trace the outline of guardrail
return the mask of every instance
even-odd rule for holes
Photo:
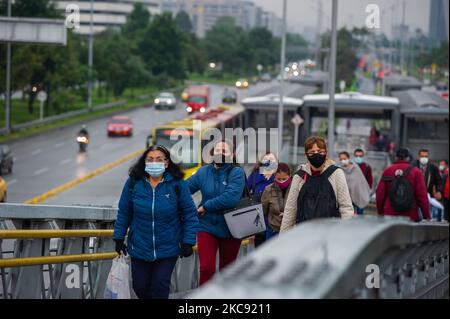
[[[106,207],[86,207],[12,204],[0,204],[0,298],[10,299],[27,298],[40,299],[56,299],[60,298],[79,299],[101,299],[112,260],[117,255],[114,251],[113,232],[113,223],[116,218],[117,209]],[[194,246],[194,253],[191,257],[178,260],[172,277],[171,288],[171,298],[181,298],[188,292],[198,287],[198,275],[199,267],[197,250]],[[246,255],[252,248],[252,238],[242,242],[240,256]]]
[[[448,298],[449,284],[449,223],[435,223],[427,222],[416,224],[402,218],[357,217],[350,220],[329,219],[317,220],[301,224],[275,240],[269,242],[227,268],[209,283],[190,294],[186,298],[212,298],[235,299],[251,297],[255,299],[274,299],[371,298]]]
[[[45,124],[50,123],[54,121],[60,120],[76,116],[84,114],[89,113],[89,109],[82,109],[80,110],[72,111],[52,116],[46,117],[41,120],[40,119],[28,122],[22,124],[12,125],[12,131],[17,131]],[[120,100],[122,101],[113,102],[100,105],[93,107],[93,111],[103,110],[106,109],[125,105],[128,102],[125,100]],[[6,135],[6,129],[2,128],[4,129],[0,129],[0,135]]]

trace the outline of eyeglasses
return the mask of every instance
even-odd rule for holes
[[[324,156],[328,153],[324,150],[320,150],[318,151],[309,151],[305,154],[308,156],[312,156],[316,154],[321,154],[319,155]]]
[[[153,158],[149,157],[151,158],[147,158],[145,161],[146,163],[157,162],[164,162],[168,159],[161,157]]]

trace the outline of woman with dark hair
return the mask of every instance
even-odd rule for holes
[[[287,163],[279,163],[275,176],[275,181],[267,187],[264,190],[261,201],[264,213],[267,219],[266,241],[279,234],[284,209],[289,192],[292,179],[291,176],[291,171]]]
[[[177,260],[178,256],[187,257],[192,254],[198,228],[197,210],[193,201],[187,185],[183,178],[183,174],[180,169],[171,159],[169,150],[162,146],[150,146],[142,155],[134,166],[130,168],[129,177],[124,186],[119,203],[118,215],[114,227],[114,237],[117,253],[129,254],[131,258],[131,265],[133,288],[139,299],[165,299],[169,298],[171,276]],[[127,247],[123,242],[128,228]]]
[[[216,143],[212,153],[213,157],[213,162],[200,168],[196,173],[187,180],[191,193],[200,191],[202,196],[202,200],[198,209],[200,225],[200,229],[197,235],[198,252],[200,263],[200,285],[202,285],[210,279],[214,274],[216,270],[216,259],[217,251],[219,251],[219,268],[220,270],[236,259],[241,245],[241,241],[232,237],[224,218],[224,212],[229,209],[235,208],[241,198],[245,185],[245,176],[244,171],[239,165],[235,163],[235,157],[231,143],[224,140]]]

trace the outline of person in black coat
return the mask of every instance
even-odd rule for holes
[[[428,193],[437,200],[441,200],[442,196],[440,190],[442,183],[442,179],[438,167],[431,163],[429,159],[429,151],[426,149],[421,149],[418,154],[418,158],[415,164],[421,171],[424,177]]]

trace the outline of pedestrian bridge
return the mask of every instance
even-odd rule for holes
[[[380,298],[448,298],[449,282],[449,223],[435,223],[427,222],[416,224],[402,218],[382,218],[367,216],[344,221],[338,219],[316,220],[298,226],[286,234],[266,243],[255,251],[251,237],[243,241],[238,260],[203,287],[197,289],[199,265],[197,252],[192,257],[179,259],[172,277],[171,298]],[[105,207],[50,206],[41,205],[0,204],[0,298],[9,299],[101,299],[112,260],[116,255],[112,238],[117,209]]]

